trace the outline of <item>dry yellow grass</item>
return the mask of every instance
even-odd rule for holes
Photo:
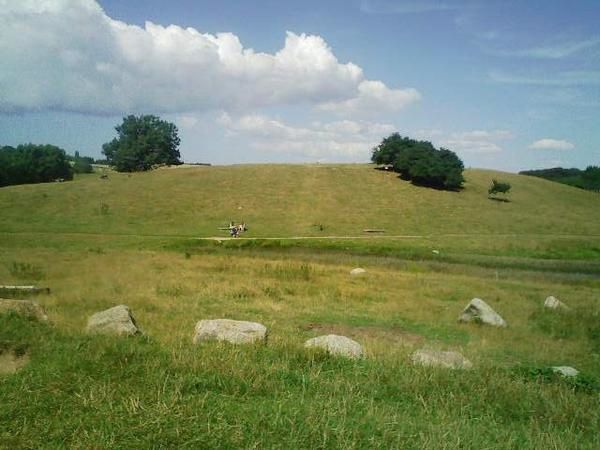
[[[591,368],[595,364],[588,356],[589,349],[583,340],[555,339],[537,327],[534,316],[540,313],[545,296],[556,295],[574,308],[594,308],[597,291],[584,283],[567,284],[542,275],[527,282],[522,279],[495,279],[495,272],[472,268],[460,273],[433,271],[418,263],[409,263],[401,267],[391,267],[381,263],[377,258],[365,259],[367,274],[351,277],[352,259],[322,261],[308,257],[288,259],[284,254],[256,257],[239,254],[202,254],[186,257],[180,253],[141,251],[76,252],[43,250],[28,251],[8,250],[2,256],[4,261],[26,261],[46,275],[41,283],[52,288],[51,296],[39,297],[56,325],[64,329],[83,330],[88,316],[100,310],[119,304],[130,306],[144,332],[168,346],[175,346],[189,341],[196,321],[207,318],[229,318],[257,321],[269,326],[271,342],[301,345],[304,340],[317,334],[336,333],[349,335],[364,344],[371,355],[383,358],[403,358],[407,352],[422,346],[463,351],[470,358],[485,365],[508,365],[524,361],[568,364]],[[500,330],[457,323],[457,317],[472,297],[481,297],[494,307],[509,322],[509,328]],[[16,283],[24,281],[11,276],[6,263],[0,266],[0,279]]]

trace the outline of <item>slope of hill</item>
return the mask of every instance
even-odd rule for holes
[[[7,187],[0,190],[0,207],[3,211],[0,232],[68,232],[121,234],[196,236],[219,235],[218,227],[226,225],[230,219],[249,223],[251,237],[282,236],[359,235],[364,228],[384,228],[387,235],[472,234],[537,234],[600,235],[600,198],[595,194],[535,178],[483,170],[467,170],[465,188],[459,192],[448,192],[413,186],[393,174],[374,170],[371,165],[246,165],[240,166],[205,167],[132,174],[111,173],[108,179],[101,179],[96,175],[80,175],[74,182]],[[513,187],[507,203],[491,201],[487,197],[487,189],[492,177],[510,182]]]

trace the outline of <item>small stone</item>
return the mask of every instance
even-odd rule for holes
[[[475,322],[500,327],[506,327],[507,325],[504,319],[492,309],[489,305],[479,298],[474,298],[469,303],[458,320],[462,322]]]
[[[469,369],[473,367],[472,363],[461,354],[453,351],[442,351],[422,349],[413,353],[411,357],[413,364],[432,367],[439,367],[453,369]]]
[[[569,309],[565,304],[555,297],[554,296],[550,296],[548,297],[547,297],[544,303],[544,307],[547,308],[556,310],[557,309]]]
[[[87,327],[88,332],[103,334],[120,335],[133,335],[140,334],[140,332],[136,325],[135,320],[128,306],[124,305],[119,305],[104,311],[92,315],[88,320]]]
[[[47,321],[48,318],[43,307],[36,302],[27,300],[0,299],[0,313],[4,313],[12,311],[22,316],[34,318],[41,321]]]
[[[366,273],[366,270],[362,268],[355,268],[350,271],[351,276],[352,275],[360,275]]]
[[[341,356],[353,359],[364,357],[364,352],[362,346],[355,341],[345,336],[335,335],[331,335],[326,335],[313,338],[306,341],[304,345],[308,348],[313,347],[320,348],[326,351],[332,355]]]
[[[556,366],[551,368],[554,372],[559,374],[565,377],[575,377],[579,374],[578,370],[572,367],[568,366]]]
[[[196,323],[193,341],[195,343],[211,340],[224,341],[234,344],[244,344],[253,343],[259,341],[265,341],[267,336],[267,329],[264,325],[254,322],[242,321],[226,319],[217,319],[213,320],[202,320]]]

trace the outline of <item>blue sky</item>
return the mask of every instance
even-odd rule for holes
[[[102,144],[112,139],[115,126],[125,114],[153,113],[178,124],[184,161],[220,164],[255,162],[368,162],[371,148],[393,131],[415,138],[428,140],[457,152],[467,166],[514,171],[530,168],[600,166],[600,3],[596,0],[561,1],[369,0],[284,2],[280,1],[38,0],[0,1],[0,145],[14,145],[25,142],[52,143],[71,151],[100,158]]]

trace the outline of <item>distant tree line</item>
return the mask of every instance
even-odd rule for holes
[[[573,168],[566,169],[561,167],[546,169],[521,171],[520,174],[534,176],[584,189],[595,191],[600,191],[600,166],[589,166],[584,170]]]
[[[436,149],[430,142],[415,140],[395,133],[383,139],[383,140],[373,151],[371,159],[375,164],[391,165],[394,171],[398,172],[403,179],[410,180],[415,184],[441,189],[454,190],[459,189],[464,181],[463,175],[464,165],[455,153],[445,148]]]
[[[77,150],[74,155],[75,156],[67,155],[67,158],[70,162],[74,173],[93,173],[93,165],[96,161],[91,157],[81,156]]]
[[[0,147],[0,187],[11,185],[48,182],[58,180],[71,180],[73,177],[73,170],[66,154],[64,150],[53,145],[44,145],[24,144],[16,147],[6,146]]]

